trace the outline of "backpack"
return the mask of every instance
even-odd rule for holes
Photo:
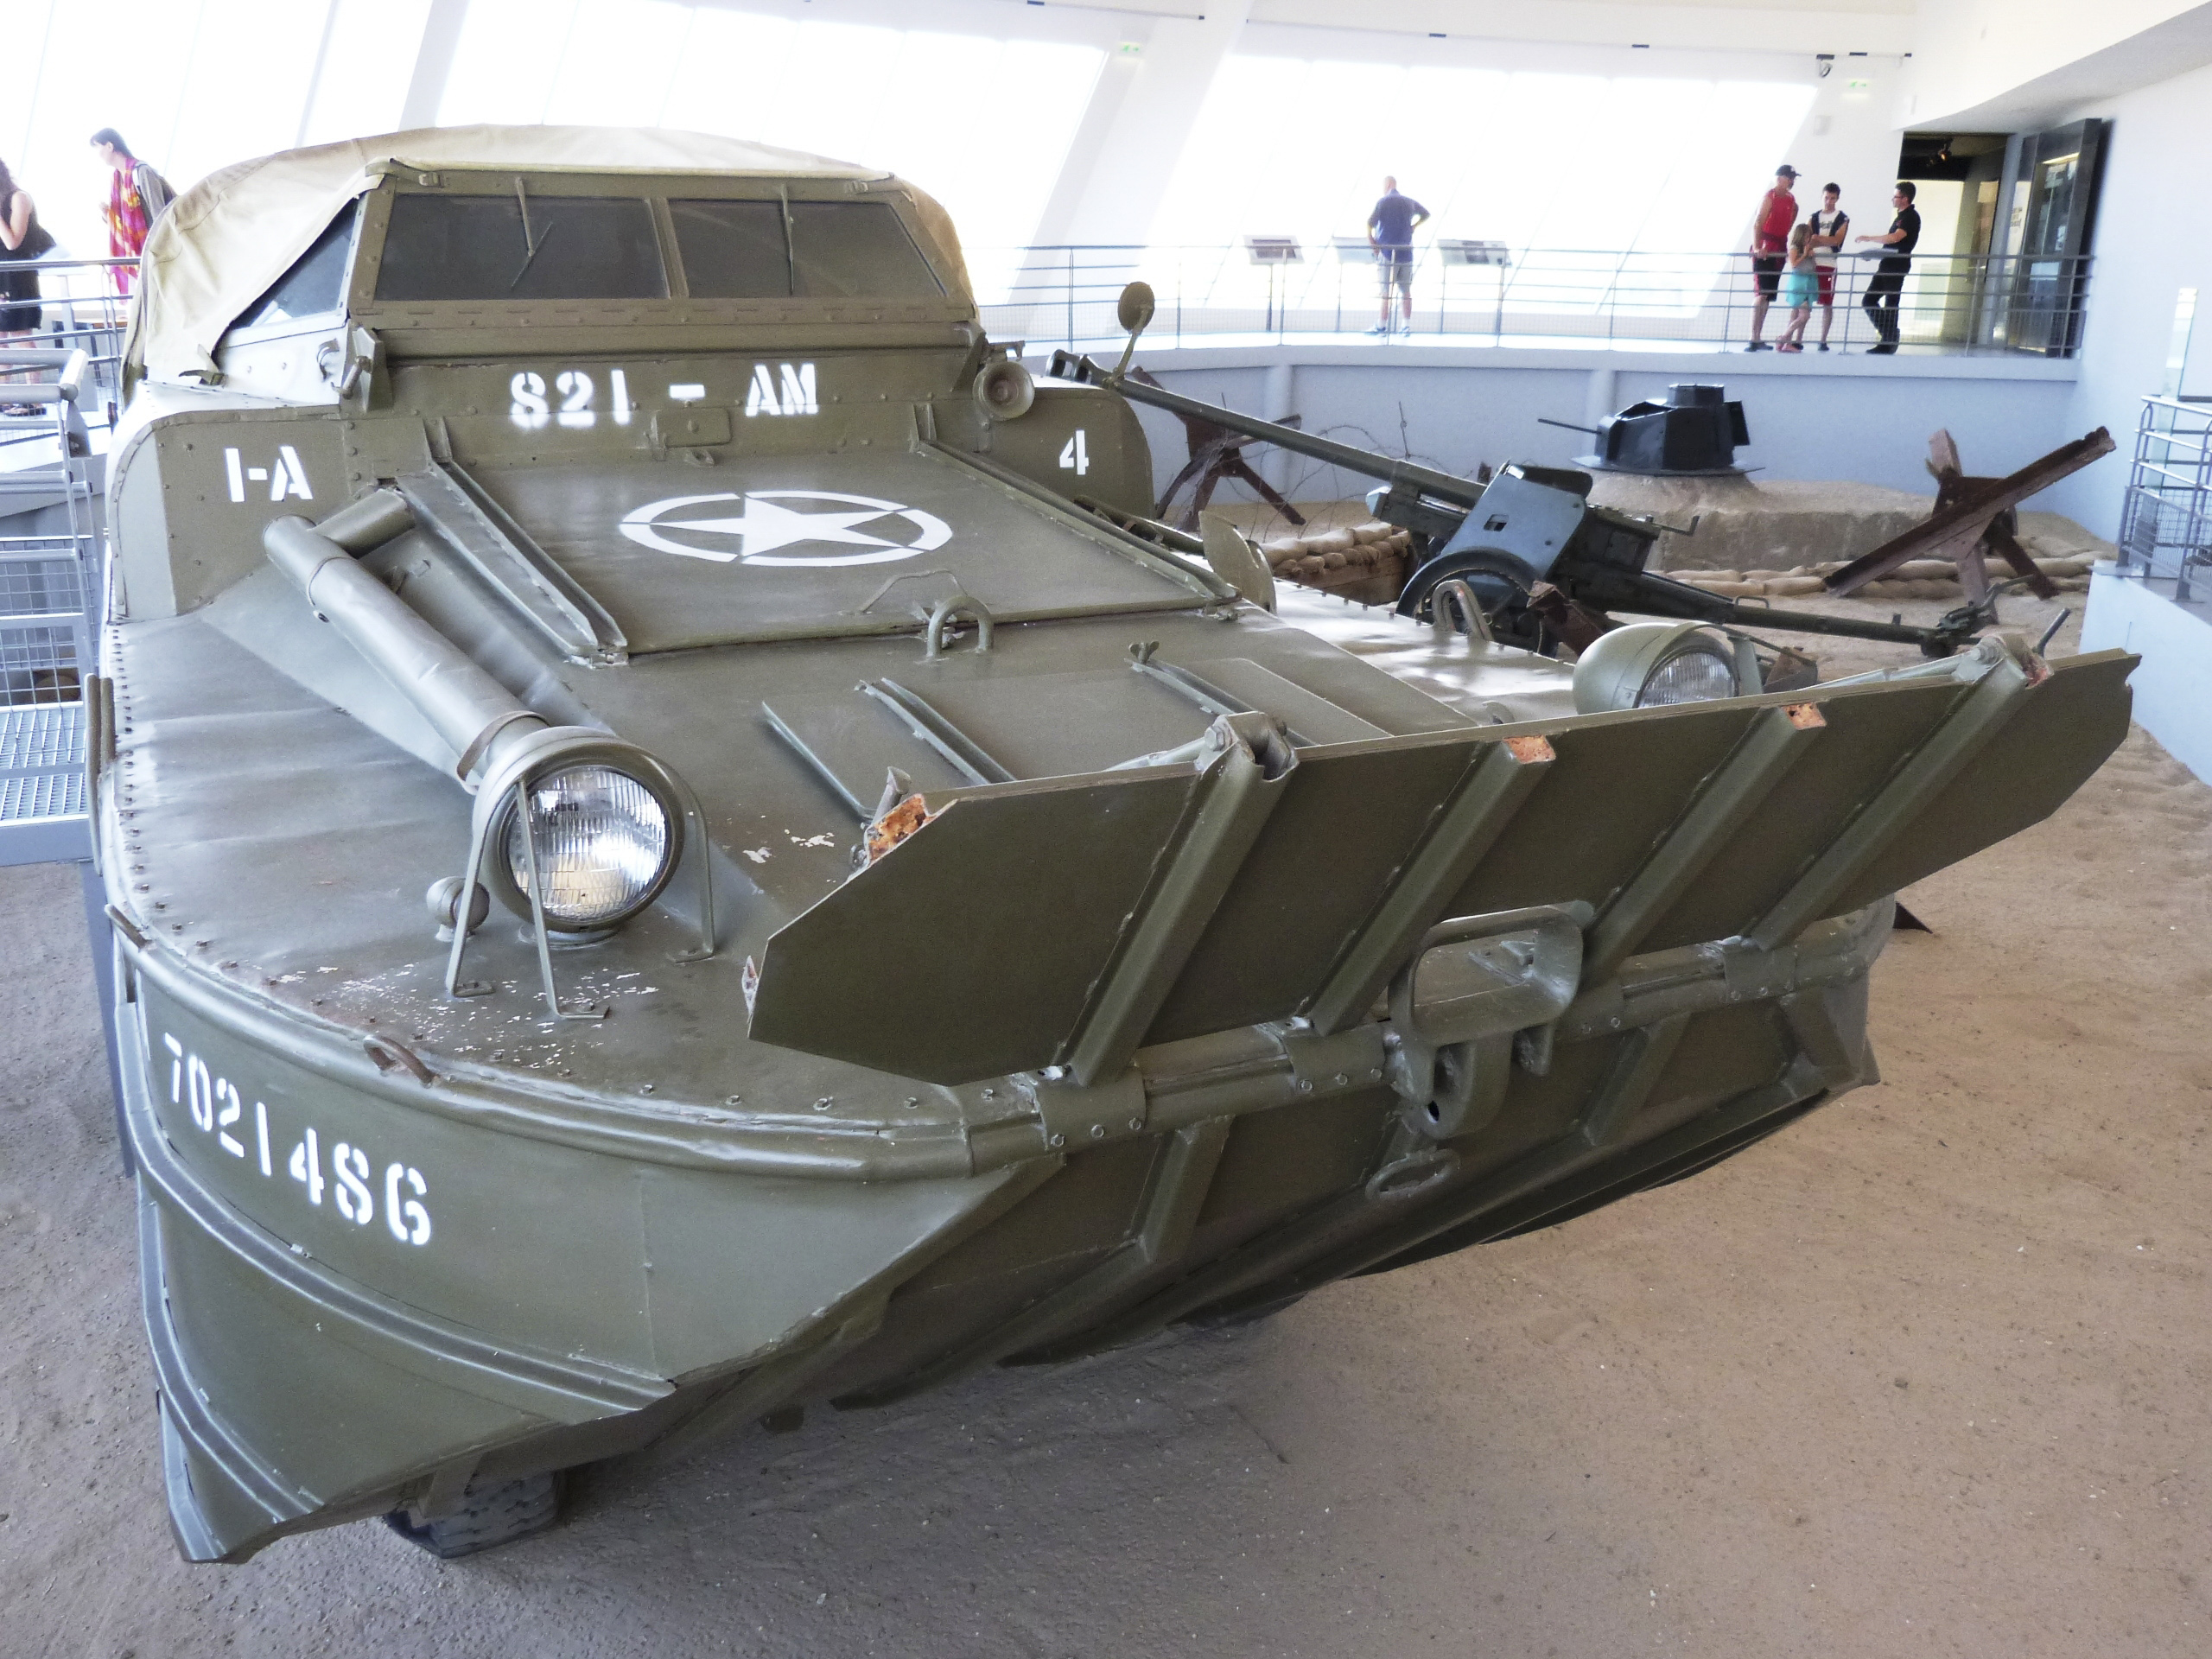
[[[143,206],[149,228],[173,200],[175,193],[163,175],[149,163],[135,160],[132,168],[131,181]]]

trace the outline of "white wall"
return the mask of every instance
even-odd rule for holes
[[[2183,26],[2212,10],[2199,0],[2102,0],[2092,6],[2074,0],[1918,0],[1912,60],[1902,87],[1896,116],[1904,125],[1939,126],[1986,106],[2019,104],[2017,114],[2026,116],[2036,99],[2021,94],[2041,79],[2062,76],[2072,67],[2146,34],[2176,41],[2196,39],[2198,30]],[[1985,114],[2005,119],[2001,106]],[[2169,61],[2168,70],[2192,66]]]
[[[2116,535],[2128,469],[2127,457],[2142,397],[2160,390],[2171,340],[2177,292],[2184,284],[2200,289],[2198,319],[2191,355],[2192,390],[2212,366],[2212,227],[2190,207],[2202,190],[2206,157],[2204,111],[2212,98],[2212,67],[2071,112],[2113,120],[2094,248],[2095,258],[2078,381],[2065,418],[2068,435],[2075,437],[2099,425],[2110,428],[2122,451],[2048,492],[2037,503],[2068,513],[2102,537]]]
[[[1669,48],[1809,54],[1821,51],[1900,54],[1911,49],[1915,0],[1727,0],[1703,5],[1660,0],[1255,0],[1250,11],[1255,22],[1343,27],[1351,23],[1372,31],[1498,41],[1543,41],[1614,48],[1639,41],[1656,49]]]
[[[1767,480],[1859,481],[1933,495],[1925,466],[1928,436],[1939,427],[1953,432],[1976,472],[2009,473],[2064,441],[2075,365],[2041,359],[1831,356],[1806,361],[1727,353],[1649,353],[1481,347],[1344,346],[1141,348],[1137,359],[1174,391],[1264,417],[1300,412],[1306,430],[1469,475],[1481,461],[1568,465],[1591,445],[1586,435],[1540,423],[1538,417],[1581,423],[1640,398],[1662,399],[1675,381],[1719,382],[1744,404],[1752,442],[1737,458]],[[1154,449],[1156,484],[1163,487],[1186,457],[1183,429],[1173,417],[1141,410]],[[1300,458],[1290,464],[1294,499],[1360,494],[1368,486],[1354,476],[1332,477]]]

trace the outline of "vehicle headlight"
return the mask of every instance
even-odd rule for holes
[[[671,811],[661,795],[639,779],[607,764],[582,763],[554,769],[532,780],[525,790],[537,869],[545,879],[542,901],[549,924],[565,931],[609,927],[644,908],[658,893],[672,867]],[[509,810],[501,842],[506,866],[526,904],[531,884],[531,850],[520,813]]]
[[[1575,667],[1573,690],[1577,712],[1590,713],[1726,698],[1742,695],[1734,655],[1726,638],[1699,624],[1654,622],[1628,625],[1605,632],[1581,654]]]
[[[1693,646],[1667,658],[1648,676],[1635,706],[1661,706],[1732,696],[1737,694],[1733,662],[1711,651]]]

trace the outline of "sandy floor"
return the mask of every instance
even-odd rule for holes
[[[1907,895],[1936,933],[1898,935],[1875,976],[1876,1043],[1887,1077],[1712,1173],[1546,1233],[1321,1293],[1255,1331],[1169,1339],[1052,1375],[997,1374],[892,1411],[816,1417],[790,1437],[747,1439],[647,1485],[615,1474],[583,1481],[566,1527],[476,1562],[440,1566],[371,1523],[283,1543],[244,1568],[184,1568],[169,1546],[159,1491],[150,1377],[137,1322],[129,1190],[118,1178],[71,872],[0,871],[0,1651],[152,1659],[172,1655],[2202,1655],[2212,1639],[2212,1332],[2206,1293],[2212,1254],[2210,792],[2138,734],[2060,817]]]

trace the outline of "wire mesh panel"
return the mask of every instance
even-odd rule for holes
[[[0,622],[0,705],[12,707],[75,702],[82,696],[76,626],[71,620],[15,627]]]
[[[0,774],[0,822],[82,815],[86,810],[82,769],[73,766],[67,769],[19,775]]]
[[[7,711],[0,719],[0,774],[75,766],[82,760],[83,725],[80,708],[59,706]]]
[[[2132,486],[2126,493],[2122,531],[2118,543],[2122,571],[2139,567],[2147,573],[2151,569],[2159,542],[2161,529],[2161,505],[2157,494]]]
[[[2192,582],[2201,582],[2212,561],[2212,404],[2162,396],[2145,398],[2139,422],[2119,545],[2120,571],[2154,582],[2173,583],[2171,596],[2181,604],[2193,602]]]
[[[0,708],[0,864],[83,857],[86,838],[85,710],[80,701],[51,706]]]
[[[0,556],[0,618],[49,617],[79,613],[86,607],[83,570],[73,550],[63,549],[50,556]]]

